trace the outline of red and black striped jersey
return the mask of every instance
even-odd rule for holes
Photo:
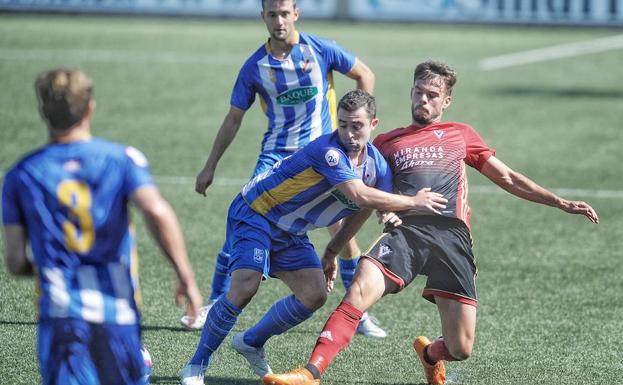
[[[495,154],[495,150],[487,146],[475,129],[466,124],[454,122],[440,122],[421,128],[411,126],[395,129],[377,136],[373,143],[387,160],[393,173],[393,184],[395,193],[406,195],[415,195],[421,188],[430,187],[432,191],[442,194],[448,200],[447,207],[441,213],[446,216],[460,218],[470,227],[470,210],[467,199],[468,185],[465,164],[479,170],[490,157]]]

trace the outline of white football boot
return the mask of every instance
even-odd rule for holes
[[[187,329],[192,330],[202,330],[204,325],[206,321],[207,315],[209,311],[216,301],[217,300],[210,300],[205,306],[201,307],[199,313],[192,324],[190,322],[189,317],[185,315],[179,320]]]
[[[204,385],[204,374],[207,367],[200,365],[194,365],[188,364],[180,371],[180,379],[181,385]]]
[[[357,333],[365,336],[379,338],[384,338],[388,335],[383,329],[378,326],[378,320],[367,312],[364,312],[357,328]]]
[[[243,339],[245,333],[241,333],[234,336],[231,341],[231,344],[235,351],[242,355],[249,363],[253,372],[261,378],[267,374],[272,373],[272,371],[265,358],[265,352],[264,348],[256,348],[246,344]]]

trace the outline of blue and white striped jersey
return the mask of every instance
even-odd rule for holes
[[[249,206],[255,211],[264,216],[283,230],[297,234],[302,234],[314,228],[326,227],[359,210],[358,206],[338,190],[335,186],[354,179],[362,179],[365,184],[388,192],[392,192],[392,175],[385,160],[374,146],[368,142],[366,149],[367,157],[361,166],[354,168],[339,139],[338,133],[334,132],[320,137],[292,155],[279,162],[271,169],[255,177],[242,188],[242,196]]]
[[[318,137],[331,132],[336,125],[335,117],[336,103],[335,92],[333,87],[332,70],[336,70],[344,74],[350,71],[355,64],[356,58],[341,47],[337,43],[306,34],[296,32],[298,41],[293,47],[287,58],[282,61],[276,59],[271,55],[268,43],[260,47],[245,63],[240,71],[232,92],[231,105],[245,111],[253,104],[256,94],[259,94],[262,107],[268,119],[268,129],[262,141],[262,152],[271,151],[296,151]]]
[[[134,237],[129,228],[129,214],[127,206],[130,195],[138,188],[152,183],[146,159],[138,150],[99,139],[47,145],[22,158],[6,175],[3,190],[2,204],[4,225],[21,225],[27,230],[40,287],[39,312],[41,318],[73,318],[95,323],[133,325],[140,322],[135,295],[137,288],[137,264]]]

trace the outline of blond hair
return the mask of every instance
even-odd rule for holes
[[[92,98],[93,88],[93,82],[85,73],[78,69],[72,68],[59,68],[51,70],[44,71],[37,76],[35,83],[35,88],[39,103],[39,109],[42,117],[47,123],[50,128],[61,130],[66,130],[78,123],[84,116]]]

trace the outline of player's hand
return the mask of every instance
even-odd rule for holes
[[[195,191],[200,194],[206,196],[206,191],[209,186],[213,183],[214,175],[214,169],[206,165],[199,173],[196,178]]]
[[[414,201],[414,205],[413,210],[418,214],[436,214],[441,215],[441,212],[439,210],[446,208],[447,200],[443,196],[443,195],[435,192],[431,192],[431,188],[423,188],[413,197]]]
[[[177,305],[180,306],[186,303],[186,315],[189,320],[188,325],[192,325],[199,314],[200,309],[202,305],[203,301],[202,297],[198,288],[195,283],[189,285],[179,282],[176,291],[175,300]]]
[[[378,223],[381,224],[388,224],[388,223],[395,227],[399,226],[403,223],[402,222],[401,218],[395,213],[390,211],[390,212],[377,211],[376,214],[378,218]]]
[[[333,290],[337,274],[337,260],[336,255],[328,250],[326,250],[321,260],[322,266],[324,273],[326,281],[326,286],[327,292],[331,292]]]
[[[598,216],[596,212],[590,205],[585,202],[581,201],[570,201],[564,200],[560,207],[565,212],[573,214],[580,214],[585,216],[593,223],[598,224],[599,220]]]

